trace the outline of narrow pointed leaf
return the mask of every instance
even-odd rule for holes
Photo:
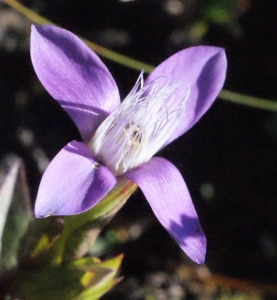
[[[11,203],[17,176],[20,163],[20,161],[16,160],[6,176],[0,190],[0,236],[1,240],[0,245],[0,251],[1,253],[2,243],[2,237],[8,213]]]
[[[26,232],[29,224],[32,219],[31,209],[24,167],[20,158],[12,158],[13,162],[10,171],[9,171],[1,188],[0,194],[1,228],[1,249],[0,268],[7,270],[16,266],[18,262],[18,254],[20,251],[20,243],[22,238]]]
[[[24,237],[22,241],[22,249],[19,255],[21,261],[30,263],[30,259],[34,264],[37,257],[41,255],[46,251],[52,247],[61,235],[63,230],[63,219],[55,217],[48,217],[50,218],[38,219],[34,219],[31,224],[27,233]]]
[[[106,293],[116,284],[120,281],[121,281],[121,278],[116,278],[117,273],[122,261],[123,257],[123,255],[119,255],[119,256],[101,263],[97,266],[92,267],[91,270],[95,270],[94,271],[96,275],[95,281],[91,284],[84,290],[80,296],[80,299],[85,300],[96,300],[98,299]],[[109,272],[104,275],[104,269],[105,271],[109,270]],[[82,263],[82,267],[84,267],[83,261]],[[95,282],[97,278],[98,282]]]

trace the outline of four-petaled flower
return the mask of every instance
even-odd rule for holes
[[[31,56],[33,65],[37,75],[44,87],[72,118],[80,132],[84,142],[72,141],[61,150],[52,161],[43,175],[39,189],[35,207],[35,215],[40,218],[49,215],[72,215],[81,213],[91,208],[103,198],[115,185],[119,176],[130,179],[140,187],[157,218],[192,260],[198,263],[204,263],[206,249],[206,239],[186,185],[181,175],[174,165],[165,159],[152,156],[157,152],[191,128],[213,103],[224,83],[227,65],[225,51],[219,47],[203,46],[193,47],[180,51],[163,62],[143,81],[143,73],[126,99],[121,103],[117,85],[106,67],[96,54],[89,49],[83,42],[70,32],[53,26],[32,26],[31,41]]]

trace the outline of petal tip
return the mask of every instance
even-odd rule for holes
[[[191,260],[192,260],[196,263],[202,265],[205,263],[206,253],[206,248],[207,250],[206,243],[206,238],[203,231],[202,230],[202,235],[197,237],[191,237],[183,244],[178,243],[181,248]]]
[[[39,34],[40,27],[41,28],[49,25],[38,25],[32,24],[31,27],[31,39],[34,35]]]
[[[205,261],[205,255],[202,255],[204,256],[193,258],[191,258],[194,262],[200,265],[204,265]]]
[[[199,264],[204,264],[206,253],[206,238],[195,209],[186,185],[180,173],[173,164],[162,158],[154,157],[147,163],[134,170],[128,172],[124,176],[137,183],[143,192],[153,211],[158,219],[164,227],[175,240],[182,250],[195,262]]]
[[[203,245],[201,250],[199,250],[197,254],[193,257],[191,257],[192,260],[198,264],[203,265],[205,263],[206,255],[206,241],[205,239],[205,244]]]
[[[39,208],[36,204],[35,206],[34,213],[36,218],[45,218],[52,215],[51,213],[47,213],[43,212],[43,209]]]

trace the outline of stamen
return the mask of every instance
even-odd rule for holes
[[[99,127],[89,144],[90,150],[116,175],[120,175],[137,166],[148,161],[165,143],[178,125],[183,115],[188,100],[190,95],[190,87],[187,87],[186,92],[177,100],[177,94],[179,86],[179,82],[172,82],[168,84],[165,77],[157,78],[148,85],[144,85],[143,76],[142,71],[135,85],[129,94],[121,104],[119,108],[112,113]]]

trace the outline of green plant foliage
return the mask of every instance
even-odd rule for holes
[[[120,279],[115,278],[121,263],[123,256],[121,255],[112,259],[102,262],[98,259],[94,258],[85,258],[77,260],[69,264],[42,269],[21,269],[18,273],[14,282],[14,290],[11,295],[20,299],[36,300],[38,299],[43,300],[64,299],[62,300],[84,299],[98,299],[115,285]]]
[[[23,240],[22,246],[24,254],[21,256],[23,261],[28,264],[36,267],[48,265],[55,265],[83,257],[92,245],[102,229],[111,219],[125,203],[127,200],[136,189],[137,185],[126,179],[121,179],[116,185],[110,193],[95,206],[83,214],[63,218],[51,217],[43,219],[35,219],[32,223],[29,231]]]
[[[1,240],[0,247],[1,254],[0,263],[0,269],[7,271],[15,267],[18,263],[18,256],[21,239],[26,232],[29,224],[32,218],[30,206],[30,200],[29,198],[25,172],[21,159],[14,157],[9,159],[11,162],[11,166],[9,171],[6,175],[0,190],[0,236]]]
[[[81,293],[80,298],[82,300],[94,300],[98,299],[103,295],[108,292],[111,288],[121,280],[121,278],[115,278],[116,275],[121,264],[122,258],[123,260],[123,255],[120,255],[112,259],[102,262],[95,263],[91,258],[86,259],[81,259],[72,263],[76,266],[87,271],[87,272],[91,272],[95,275],[91,279],[91,281],[87,288]]]

